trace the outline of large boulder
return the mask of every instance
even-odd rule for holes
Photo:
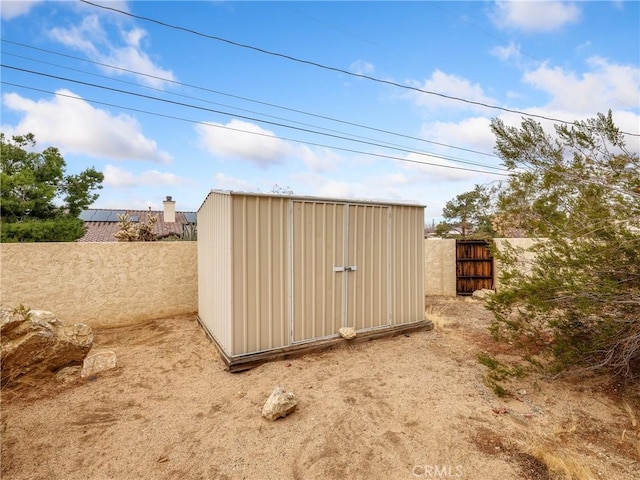
[[[23,308],[12,309],[0,307],[0,361],[1,367],[0,382],[2,386],[10,385],[28,377],[39,377],[51,375],[65,367],[82,364],[93,343],[93,334],[90,327],[81,323],[65,325],[51,312],[40,310],[30,310]]]

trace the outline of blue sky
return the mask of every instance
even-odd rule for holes
[[[474,186],[502,179],[489,122],[494,116],[517,126],[523,115],[443,97],[437,94],[567,121],[587,118],[611,108],[617,125],[627,132],[640,134],[640,2],[225,2],[95,1],[118,12],[81,2],[2,1],[2,132],[6,135],[35,133],[39,150],[51,144],[61,149],[71,174],[91,166],[105,173],[104,187],[94,208],[161,208],[165,195],[173,195],[178,210],[196,211],[212,188],[268,192],[278,185],[300,195],[413,201],[427,205],[426,222],[439,221],[444,203]],[[337,69],[333,70],[262,52],[258,48]],[[638,137],[628,137],[628,147],[637,153],[640,149]],[[368,75],[389,84],[348,74]]]

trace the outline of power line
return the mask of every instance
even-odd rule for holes
[[[319,68],[340,73],[347,75],[397,87],[426,94],[492,109],[560,123],[572,125],[576,122],[530,113],[514,109],[492,105],[485,103],[418,88],[388,80],[382,79],[368,75],[351,72],[338,67],[335,67],[281,53],[268,50],[258,47],[238,42],[221,37],[200,32],[192,29],[171,24],[152,18],[123,11],[115,8],[93,3],[87,0],[79,0],[83,3],[99,8],[119,13],[130,17],[149,22],[169,28],[190,33],[195,35],[229,44],[234,46],[251,50],[303,64],[310,65]],[[621,131],[622,134],[640,137],[640,134]]]
[[[391,149],[411,154],[423,155],[466,164],[474,165],[496,170],[505,171],[503,168],[485,165],[473,162],[430,153],[425,154],[417,151],[396,147],[390,147],[379,143],[355,139],[335,134],[320,132],[306,128],[297,127],[281,123],[233,113],[166,99],[97,84],[68,78],[8,65],[0,64],[0,67],[46,77],[70,82],[123,94],[180,106],[243,119],[300,131],[368,145],[378,147]]]
[[[507,177],[511,175],[505,173],[491,172],[476,169],[446,165],[381,154],[341,147],[285,137],[275,137],[272,135],[240,129],[182,117],[154,112],[86,98],[82,98],[75,96],[14,83],[1,80],[0,84],[12,86],[54,95],[78,101],[82,101],[121,109],[190,123],[203,125],[208,127],[217,128],[264,137],[272,139],[277,139],[341,151],[380,158],[388,159],[415,164],[457,170]],[[437,158],[442,158],[435,155],[428,155]]]
[[[336,118],[312,113],[250,98],[223,92],[205,87],[195,85],[140,72],[124,68],[71,55],[53,51],[5,39],[1,39],[1,41],[23,47],[85,62],[121,71],[135,75],[142,76],[158,80],[177,85],[183,86],[242,100],[279,109],[334,122],[395,136],[418,141],[444,147],[490,157],[497,158],[497,155],[471,149],[425,139],[365,125]]]
[[[34,62],[52,66],[108,80],[135,86],[176,96],[190,99],[234,109],[267,117],[285,121],[295,124],[311,127],[327,131],[351,136],[353,138],[357,138],[375,142],[379,142],[391,147],[408,148],[395,143],[377,140],[372,138],[353,134],[347,134],[338,130],[328,128],[297,121],[237,107],[187,95],[171,92],[167,92],[159,88],[148,86],[141,86],[135,83],[120,79],[116,79],[102,75],[66,66],[11,53],[4,52],[5,55],[11,56],[28,60]],[[482,153],[460,147],[446,145],[451,148],[455,148],[476,153]],[[488,168],[497,168],[477,162],[472,164]],[[452,156],[445,156],[454,162],[460,159]],[[432,154],[434,152],[426,152],[422,150],[416,150],[416,152],[428,154]],[[496,155],[491,156],[498,158]]]

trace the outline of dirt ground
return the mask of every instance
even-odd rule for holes
[[[640,390],[621,392],[611,381],[582,378],[553,380],[530,376],[508,385],[515,394],[503,400],[482,382],[487,369],[476,360],[479,352],[506,354],[503,346],[493,344],[486,330],[491,318],[480,300],[427,298],[427,318],[435,323],[435,329],[336,349],[291,360],[271,362],[244,373],[228,374],[215,348],[193,316],[169,318],[132,326],[95,330],[95,349],[113,349],[118,357],[118,369],[64,384],[57,381],[2,390],[2,479],[182,479],[378,479],[457,478],[485,480],[584,479],[619,480],[640,478]],[[277,384],[298,395],[299,407],[291,416],[271,422],[261,418],[261,406]]]

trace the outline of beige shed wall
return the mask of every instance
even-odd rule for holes
[[[425,295],[444,296],[456,296],[456,239],[426,239],[424,242],[424,262],[425,268],[424,275]]]
[[[392,321],[394,325],[398,325],[422,321],[424,320],[424,209],[420,207],[396,205],[392,207],[392,220],[391,224],[392,240],[391,292],[392,314]]]
[[[63,323],[83,322],[93,327],[127,324],[175,315],[191,314],[197,311],[197,242],[155,242],[125,243],[109,242],[105,243],[46,243],[0,244],[0,301],[3,305],[14,306],[21,304],[28,307],[53,311]]]
[[[229,354],[232,350],[232,330],[229,320],[232,314],[232,253],[231,220],[231,197],[227,195],[211,192],[203,206],[198,212],[198,313],[203,326],[215,337],[221,347]]]
[[[290,331],[289,312],[289,273],[290,257],[288,247],[290,243],[290,199],[285,197],[257,196],[233,194],[231,198],[232,232],[232,284],[233,294],[232,337],[233,346],[230,354],[235,355],[268,350],[289,344]]]

